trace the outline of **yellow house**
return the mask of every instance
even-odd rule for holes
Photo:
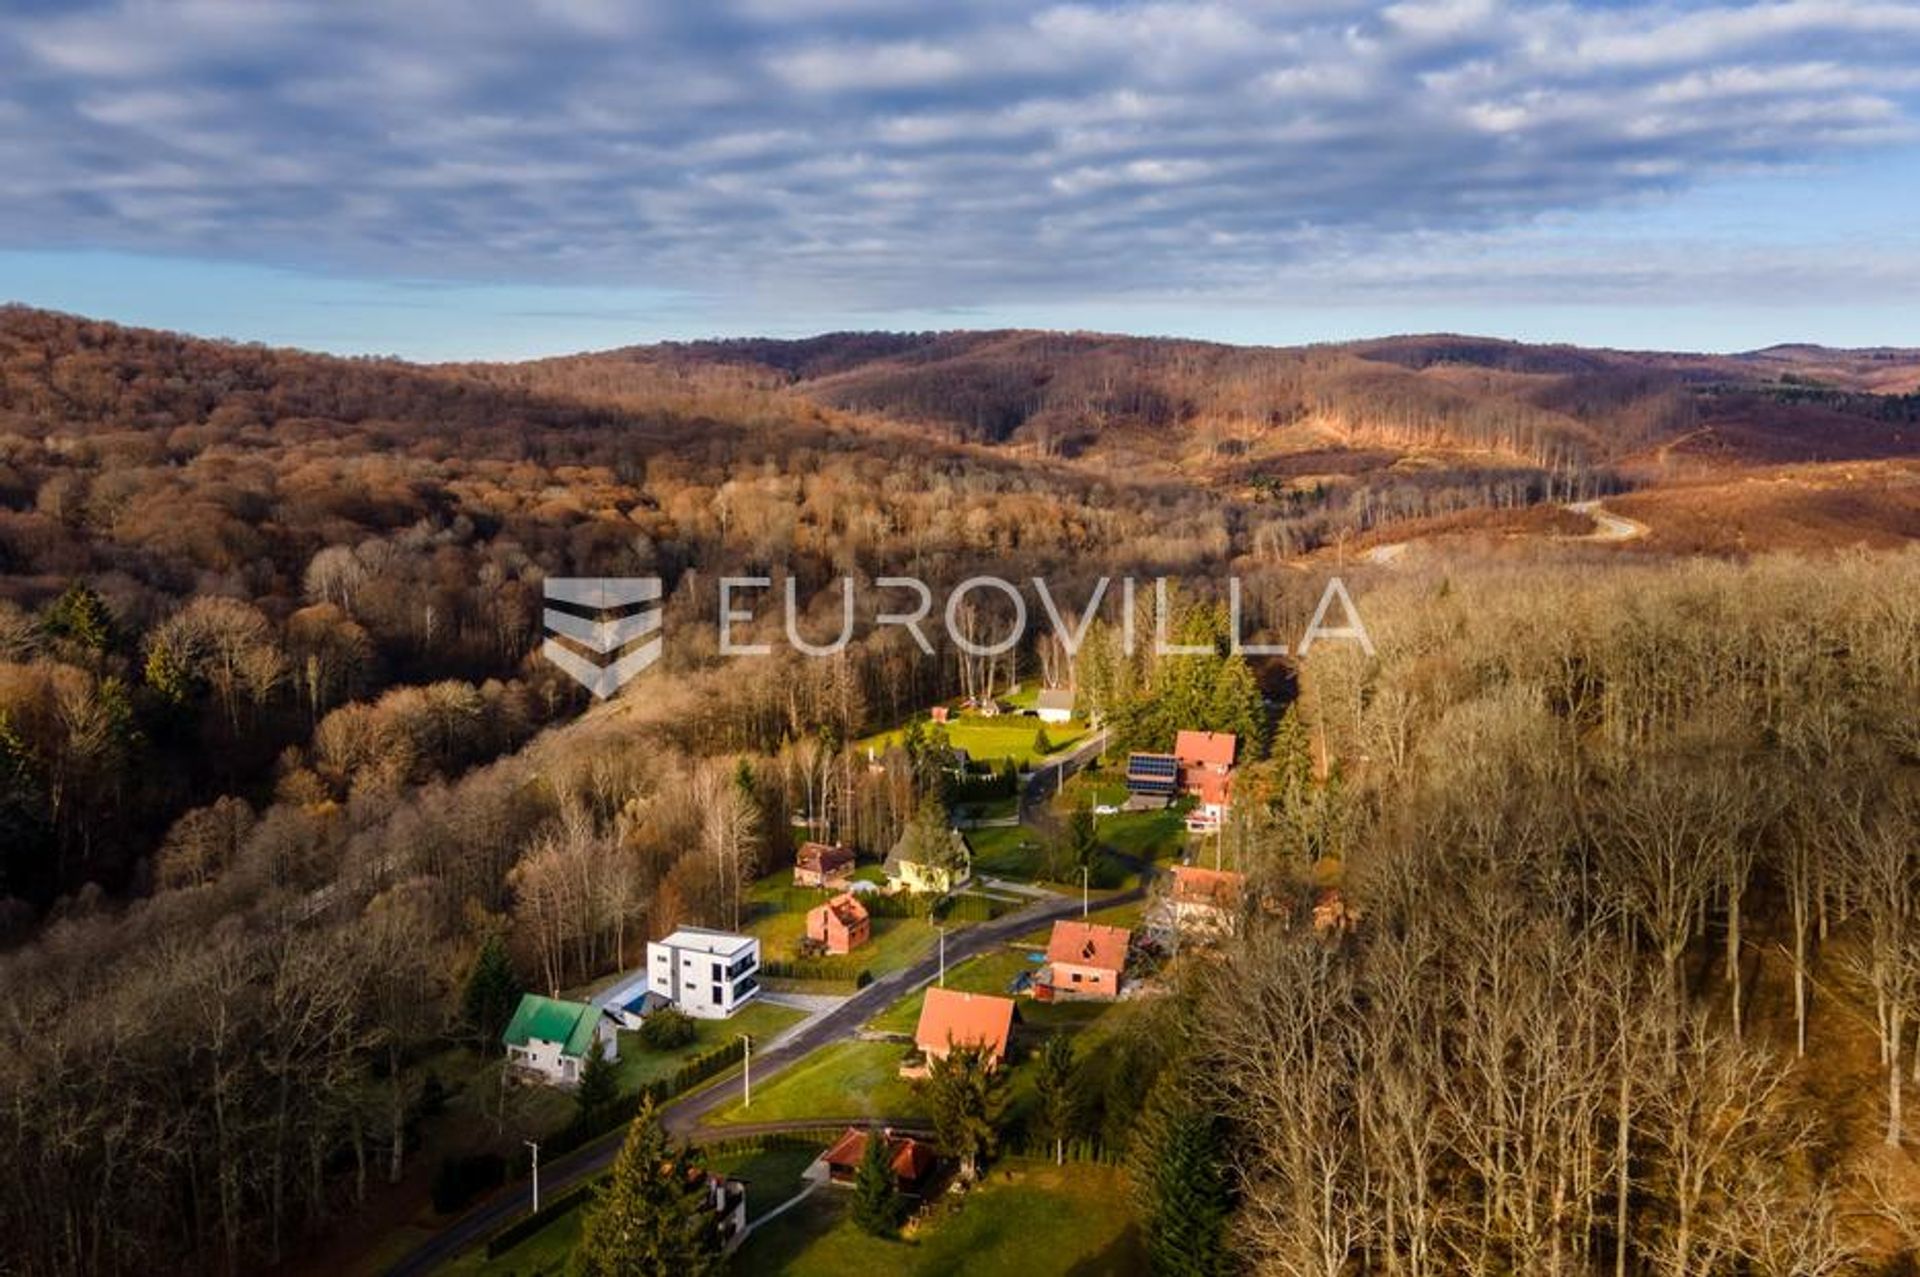
[[[890,885],[895,890],[945,894],[966,883],[971,877],[971,853],[963,834],[957,830],[949,830],[950,852],[946,863],[934,863],[929,860],[913,858],[908,848],[908,838],[904,834],[887,856],[883,866]]]

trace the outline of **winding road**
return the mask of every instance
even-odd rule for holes
[[[1639,539],[1649,534],[1650,528],[1640,521],[1606,511],[1596,499],[1569,504],[1566,508],[1591,518],[1597,524],[1594,531],[1579,539],[1596,542],[1619,542]]]
[[[1648,536],[1651,529],[1643,522],[1605,510],[1597,498],[1568,504],[1563,508],[1591,519],[1595,525],[1594,530],[1585,534],[1554,539],[1600,543],[1615,543],[1636,540]],[[1404,557],[1412,542],[1402,541],[1375,546],[1363,552],[1364,560],[1372,565],[1390,567],[1397,565]]]

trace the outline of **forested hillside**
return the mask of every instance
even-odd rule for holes
[[[941,749],[858,746],[937,700],[1023,681],[1073,682],[1125,746],[1164,748],[1183,725],[1241,732],[1251,765],[1223,846],[1255,871],[1247,939],[1080,1067],[1074,1137],[1135,1166],[1177,1143],[1221,1189],[1219,1244],[1256,1272],[1836,1273],[1815,1252],[1885,1264],[1920,1243],[1908,1116],[1920,1052],[1920,864],[1913,859],[1920,582],[1912,549],[1829,552],[1873,527],[1882,546],[1902,540],[1914,448],[1908,401],[1849,380],[1784,383],[1773,365],[1431,339],[1286,351],[1044,333],[869,335],[648,347],[512,365],[408,365],[208,342],[13,308],[0,313],[0,1145],[0,1273],[245,1272],[283,1263],[464,1156],[521,1153],[503,1118],[458,1083],[499,1039],[498,991],[571,989],[632,966],[643,942],[683,923],[721,924],[809,832],[884,852],[952,769]],[[1041,637],[993,659],[920,651],[902,629],[864,629],[840,657],[722,660],[713,649],[718,575],[792,580],[803,633],[838,627],[841,577],[1045,577],[1073,615],[1101,574],[1177,577],[1175,629],[1207,657],[1122,654],[1108,614],[1077,661]],[[1788,482],[1766,466],[1789,444],[1872,473],[1801,559],[1772,555],[1763,532],[1697,562],[1690,543],[1591,544],[1576,498],[1655,500],[1706,474]],[[600,708],[537,656],[544,577],[659,575],[673,643],[630,691]],[[1333,571],[1351,585],[1378,655],[1331,643],[1300,662],[1227,653],[1222,577],[1244,577],[1247,638],[1296,639]],[[1414,535],[1449,517],[1467,531],[1412,567],[1346,555],[1348,537]],[[448,1105],[473,1107],[497,1146],[434,1148],[422,1133]],[[1290,922],[1329,884],[1348,894],[1360,923],[1332,939]],[[1145,1199],[1141,1225],[1178,1238]]]

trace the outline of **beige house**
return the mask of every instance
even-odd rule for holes
[[[951,865],[935,864],[911,858],[907,850],[907,839],[905,834],[885,859],[884,867],[891,889],[946,894],[965,884],[971,878],[971,852],[963,834],[957,830],[949,830]]]

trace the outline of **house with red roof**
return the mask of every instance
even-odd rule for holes
[[[1181,792],[1195,799],[1195,805],[1188,815],[1187,826],[1191,832],[1216,832],[1224,820],[1231,802],[1232,779],[1237,757],[1237,737],[1231,733],[1189,730],[1181,730],[1176,735],[1174,754]]]
[[[841,845],[809,841],[801,846],[796,854],[793,878],[794,886],[843,889],[851,883],[856,861],[856,852],[851,848]]]
[[[1048,965],[1036,985],[1036,994],[1044,1000],[1055,998],[1112,999],[1119,996],[1132,933],[1126,928],[1065,919],[1054,924],[1047,949]]]
[[[877,1134],[885,1139],[891,1155],[891,1164],[898,1186],[904,1192],[918,1196],[928,1184],[938,1167],[938,1156],[929,1144],[911,1136],[884,1130]],[[854,1184],[860,1166],[866,1154],[870,1133],[855,1127],[851,1127],[821,1156],[831,1184],[850,1187]]]
[[[945,1058],[956,1046],[984,1050],[992,1067],[1004,1063],[1008,1050],[1016,1008],[1012,999],[937,987],[927,988],[915,1034],[916,1051],[901,1068],[902,1077],[924,1077],[932,1061]]]
[[[1235,765],[1237,752],[1237,736],[1231,733],[1190,730],[1181,730],[1176,733],[1174,755],[1183,772],[1195,775],[1206,772],[1223,775],[1231,771]]]
[[[1193,938],[1231,934],[1237,930],[1246,894],[1246,876],[1238,872],[1183,865],[1171,869],[1171,886],[1163,902],[1163,919],[1178,935]]]
[[[1188,792],[1195,797],[1195,805],[1186,816],[1186,826],[1190,832],[1205,833],[1218,831],[1232,802],[1233,772],[1219,773],[1204,771],[1197,774],[1197,781],[1189,785]]]
[[[806,919],[807,937],[822,947],[829,955],[844,955],[868,942],[871,926],[869,910],[851,893],[843,893],[832,898],[809,912]]]

